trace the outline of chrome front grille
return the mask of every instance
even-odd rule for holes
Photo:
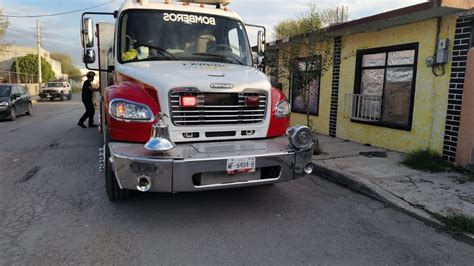
[[[170,111],[172,123],[177,126],[190,126],[213,125],[248,124],[257,124],[261,123],[265,120],[267,101],[267,95],[264,93],[215,93],[193,92],[179,92],[170,92]],[[198,107],[186,108],[180,106],[180,96],[197,96],[198,100]],[[252,105],[247,105],[246,102],[247,97],[258,98],[258,104]]]

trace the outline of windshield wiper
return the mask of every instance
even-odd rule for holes
[[[228,57],[223,55],[207,53],[193,53],[192,55],[204,56],[215,57],[227,60],[230,62],[239,63],[237,64],[244,65],[241,61],[233,57]]]
[[[161,47],[157,46],[155,46],[147,44],[137,44],[135,45],[148,47],[154,49],[160,53],[162,55],[166,57],[170,57],[174,59],[175,60],[180,60],[180,59],[171,53],[169,52],[165,49]]]

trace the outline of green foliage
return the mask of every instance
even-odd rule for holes
[[[279,39],[288,38],[312,32],[317,31],[330,24],[340,23],[347,22],[349,15],[347,7],[342,6],[320,10],[317,7],[314,3],[309,3],[309,11],[300,15],[297,19],[289,19],[279,22],[274,28],[274,38]]]
[[[474,234],[474,218],[459,214],[450,214],[450,215],[443,219],[446,226],[448,230],[455,232],[466,232],[472,234]]]
[[[2,38],[5,34],[5,32],[8,27],[9,23],[7,18],[3,16],[3,9],[0,9],[0,38]]]
[[[11,69],[12,72],[17,72],[38,75],[37,66],[37,55],[32,54],[28,54],[27,56],[21,57],[16,61],[12,64]],[[55,79],[55,75],[50,64],[43,58],[41,60],[42,79],[43,83],[45,83],[51,80]]]
[[[62,72],[69,75],[69,78],[80,82],[82,79],[82,75],[79,69],[77,68],[73,65],[73,61],[71,56],[63,53],[60,53],[56,52],[51,54],[51,58],[55,60],[60,62],[62,67]]]
[[[279,39],[284,38],[291,38],[291,47],[279,50],[279,58],[272,58],[271,52],[268,52],[266,60],[269,65],[270,76],[286,77],[291,81],[292,91],[298,97],[304,99],[304,104],[306,112],[306,125],[313,128],[309,106],[310,100],[310,91],[315,86],[319,86],[319,80],[331,67],[333,62],[332,51],[332,38],[327,36],[323,28],[330,22],[347,20],[347,8],[342,8],[322,10],[317,9],[315,4],[310,4],[308,12],[301,15],[296,19],[291,19],[281,22],[274,27],[274,36]],[[340,14],[342,10],[343,15]]]
[[[419,150],[409,153],[406,158],[402,162],[402,164],[414,169],[419,170],[433,172],[443,172],[447,170],[451,170],[454,166],[448,162],[444,160],[440,154],[431,150],[427,149],[425,150]]]

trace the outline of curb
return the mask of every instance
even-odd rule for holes
[[[314,169],[313,174],[316,174],[333,182],[341,184],[361,193],[385,203],[393,208],[398,210],[423,222],[429,226],[449,232],[445,228],[444,224],[435,218],[429,213],[413,206],[409,203],[397,197],[388,191],[371,182],[370,182],[365,179],[342,170],[337,170],[324,165],[324,161],[313,161]],[[466,233],[450,233],[457,239],[474,246],[474,236]]]

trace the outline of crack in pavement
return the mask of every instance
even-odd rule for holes
[[[35,166],[24,175],[23,178],[18,181],[18,183],[22,183],[26,182],[31,179],[35,176],[36,176],[39,171],[41,170],[41,167],[37,166]]]

